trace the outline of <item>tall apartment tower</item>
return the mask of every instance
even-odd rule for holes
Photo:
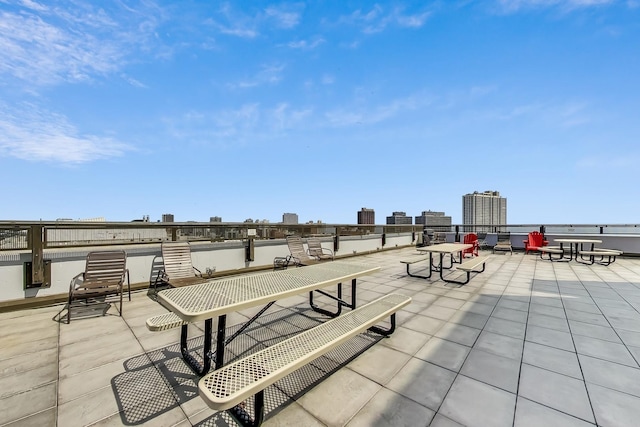
[[[467,194],[462,197],[463,205],[463,225],[487,225],[487,227],[476,227],[475,230],[471,227],[465,227],[465,231],[471,231],[492,232],[495,230],[490,225],[507,225],[507,198],[501,197],[499,191],[485,191],[481,193],[476,191],[473,193]],[[501,231],[500,226],[494,231]]]
[[[375,214],[374,209],[365,208],[363,207],[357,214],[357,224],[375,224]]]
[[[299,223],[298,216],[296,213],[283,213],[282,222],[285,224],[297,224]]]
[[[405,212],[400,211],[392,212],[392,216],[390,216],[386,217],[386,224],[406,224],[410,225],[413,223],[413,219],[411,216],[407,216]]]
[[[163,214],[162,217],[162,222],[174,222],[174,215],[172,214]]]

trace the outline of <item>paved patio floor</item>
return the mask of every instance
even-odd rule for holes
[[[273,385],[266,392],[267,418],[264,426],[590,426],[636,426],[640,417],[640,259],[621,259],[609,266],[554,263],[521,253],[491,255],[485,271],[463,286],[408,277],[400,260],[416,252],[412,249],[398,249],[352,259],[383,267],[378,273],[359,279],[357,299],[360,304],[393,291],[411,296],[414,301],[398,314],[398,330],[388,339],[367,332]],[[64,305],[0,314],[0,425],[27,426],[149,425],[154,426],[220,426],[235,425],[229,415],[210,410],[197,394],[197,378],[182,362],[178,348],[179,330],[150,333],[145,326],[146,318],[167,311],[144,292],[135,292],[120,318],[113,305],[97,306],[67,324],[58,319],[67,313]],[[228,348],[227,360],[248,354],[325,320],[306,306],[305,296],[280,301]],[[232,332],[256,310],[228,315],[227,325]],[[190,325],[191,346],[202,346],[202,324]]]

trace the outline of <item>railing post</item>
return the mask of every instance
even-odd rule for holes
[[[247,244],[245,248],[245,262],[254,261],[255,236],[248,236],[247,240]]]
[[[382,246],[383,248],[386,244],[386,233],[382,233]]]
[[[455,242],[460,242],[459,227],[459,225],[456,225],[455,228]]]
[[[336,227],[336,231],[334,237],[333,252],[336,253],[338,252],[339,248],[339,241],[340,231],[340,227]]]
[[[28,229],[27,238],[27,246],[32,250],[31,262],[25,262],[24,269],[24,289],[35,288],[46,288],[51,286],[51,261],[43,259],[44,240],[43,239],[45,232],[44,226],[40,225],[33,225]]]

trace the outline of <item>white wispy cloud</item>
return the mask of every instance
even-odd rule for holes
[[[41,161],[69,164],[83,163],[111,157],[120,156],[133,148],[112,138],[82,133],[71,124],[65,116],[43,109],[37,105],[29,103],[9,106],[4,104],[0,104],[0,155],[36,162]]]
[[[118,71],[127,63],[128,57],[133,51],[144,48],[145,44],[153,37],[157,17],[151,4],[144,4],[140,9],[118,10],[118,20],[111,17],[104,7],[96,7],[91,3],[74,3],[74,8],[58,7],[57,3],[40,3],[31,0],[18,2],[6,1],[10,7],[0,13],[0,75],[9,75],[20,80],[30,87],[36,86],[89,81]]]
[[[282,78],[282,74],[285,68],[284,64],[269,64],[267,65],[262,65],[261,69],[254,75],[232,83],[227,84],[227,87],[231,89],[243,89],[250,88],[266,84],[276,84],[280,82]]]
[[[614,3],[617,0],[498,0],[498,4],[502,11],[510,13],[511,12],[516,12],[523,9],[529,9],[551,7],[557,7],[566,10],[570,10],[589,7],[606,5]]]
[[[301,17],[301,12],[298,10],[304,6],[300,4],[296,4],[288,7],[280,6],[271,6],[265,9],[264,13],[267,19],[275,21],[277,27],[289,29],[296,27],[300,23]]]
[[[287,46],[293,49],[308,50],[312,50],[326,42],[322,37],[318,37],[312,40],[303,40],[293,41],[287,44]]]
[[[366,105],[343,107],[338,108],[327,111],[324,115],[327,125],[333,127],[341,127],[366,124],[370,125],[401,116],[406,113],[426,106],[431,104],[432,98],[424,94],[420,93],[390,100],[388,102],[377,105]]]
[[[180,116],[168,117],[164,120],[170,134],[174,139],[204,146],[226,147],[235,145],[254,144],[267,140],[274,140],[284,132],[295,129],[308,129],[308,124],[313,116],[313,110],[309,108],[295,108],[287,103],[281,103],[271,106],[263,106],[258,103],[248,103],[235,108],[224,109],[213,111],[192,111]]]
[[[258,37],[271,26],[276,28],[285,29],[292,29],[299,25],[302,16],[301,13],[305,5],[301,3],[297,3],[285,5],[274,5],[248,13],[243,11],[234,4],[226,2],[222,4],[216,14],[208,18],[205,22],[209,25],[217,29],[220,33],[246,39],[252,39]]]
[[[367,34],[378,33],[393,25],[406,28],[419,28],[423,26],[431,14],[428,10],[417,13],[406,13],[403,8],[397,7],[388,10],[379,4],[375,4],[370,10],[363,10],[359,9],[353,12],[348,16],[341,17],[340,21],[346,23],[359,26],[362,32]]]

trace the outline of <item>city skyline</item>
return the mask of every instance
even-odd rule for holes
[[[640,161],[640,112],[639,0],[487,0],[320,3],[258,1],[245,3],[142,1],[111,2],[6,0],[0,3],[0,179],[4,183],[0,220],[45,220],[105,217],[108,221],[127,221],[147,215],[157,220],[167,211],[179,219],[207,222],[211,214],[238,221],[257,217],[276,222],[283,212],[297,212],[301,222],[355,223],[355,213],[363,206],[373,207],[381,219],[400,209],[414,217],[427,208],[450,215],[454,224],[462,223],[460,195],[495,187],[509,200],[509,223],[610,224],[636,223],[640,200],[634,196],[635,168]]]

